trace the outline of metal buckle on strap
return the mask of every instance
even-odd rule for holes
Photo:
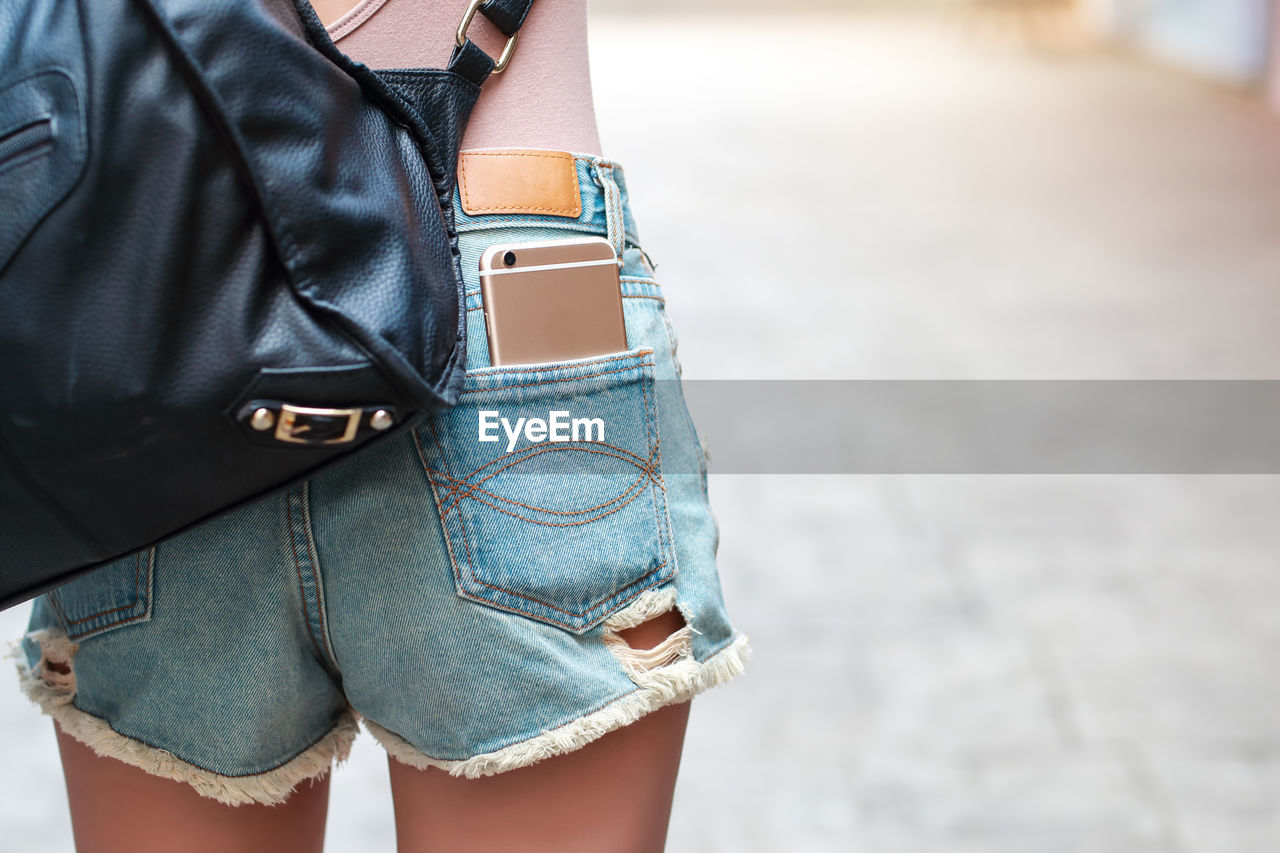
[[[309,444],[327,444],[346,443],[353,440],[357,432],[363,412],[363,408],[316,408],[282,404],[273,437],[282,441]],[[345,417],[346,423],[341,422]]]
[[[458,47],[464,46],[466,39],[466,33],[477,11],[485,4],[488,0],[471,0],[469,5],[458,27],[456,37],[456,43]],[[519,34],[518,32],[509,37],[491,73],[495,75],[501,73],[507,66],[513,53]]]

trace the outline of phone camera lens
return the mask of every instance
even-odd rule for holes
[[[509,267],[514,265],[516,262],[516,256],[514,252],[509,251],[504,254],[503,259],[505,265]]]

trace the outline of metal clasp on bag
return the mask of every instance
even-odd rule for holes
[[[459,48],[466,44],[466,33],[476,13],[488,0],[471,0],[462,20],[457,28],[456,43]],[[507,67],[516,45],[519,33],[518,32],[509,37],[491,73],[495,75],[500,73]]]
[[[344,407],[322,407],[302,406],[269,399],[252,399],[240,407],[237,419],[249,427],[253,435],[261,437],[255,443],[278,441],[298,445],[319,446],[350,443],[360,438],[363,426],[374,432],[382,432],[391,428],[397,422],[397,414],[394,406],[384,404]]]
[[[358,429],[363,410],[359,408],[319,408],[295,406],[287,403],[281,406],[274,435],[277,440],[299,443],[320,444],[332,444],[349,442],[353,440]],[[319,427],[321,432],[330,432],[333,428],[332,420],[346,417],[346,423],[339,436],[326,438],[318,438],[302,435]]]

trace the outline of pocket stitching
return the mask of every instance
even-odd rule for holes
[[[583,613],[569,611],[552,604],[530,596],[488,583],[476,577],[474,571],[474,556],[471,551],[464,517],[459,513],[457,517],[463,533],[462,540],[467,553],[466,569],[470,580],[478,585],[541,605],[574,618],[583,618],[587,612],[616,596],[618,591],[594,603]],[[573,631],[575,626],[542,614],[537,614],[504,604],[503,609],[511,609],[532,619],[549,621]],[[451,564],[455,577],[460,581],[458,563],[451,539],[446,533],[444,537],[451,559]],[[670,559],[665,559],[627,586],[632,586],[640,583],[665,567]],[[448,462],[444,455],[434,424],[429,423],[443,463],[447,468]],[[458,591],[463,597],[485,604],[493,605],[495,603],[467,593],[459,587]],[[639,589],[635,594],[622,601],[620,605],[639,595],[642,591],[664,581],[660,580]],[[432,482],[433,492],[439,506],[439,497]],[[654,500],[655,520],[657,515],[657,504]],[[413,437],[417,443],[416,432]]]
[[[600,520],[630,504],[644,491],[641,489],[621,504],[596,517],[573,522],[559,523],[541,521],[523,516],[477,497],[472,494],[458,495],[457,501],[442,510],[442,516],[452,511],[460,505],[463,499],[475,500],[509,516],[531,523],[554,527],[567,527],[576,526]],[[596,506],[580,510],[560,511],[533,506],[494,494],[482,489],[473,489],[469,492],[478,491],[504,502],[523,507],[532,511],[564,516],[577,515],[593,512],[621,500],[648,478],[642,473],[622,494],[612,500]],[[457,489],[450,489],[450,494],[456,493]]]
[[[653,367],[655,363],[646,361],[632,366],[576,376],[552,378],[526,383],[511,385],[498,385],[464,390],[462,394],[469,394],[490,391],[504,390],[527,387],[534,387],[542,385],[579,380],[633,370],[637,367]],[[583,365],[565,365],[565,366],[542,368],[536,368],[534,372],[570,369]],[[589,364],[594,362],[585,362]]]
[[[637,483],[647,477],[665,491],[665,486],[655,480],[653,473],[653,462],[656,452],[651,454],[648,460],[634,461],[640,458],[623,449],[601,442],[592,442],[617,450],[625,456],[582,447],[555,447],[531,448],[515,453],[506,454],[478,468],[460,480],[448,474],[428,468],[429,473],[441,475],[452,483],[467,484],[473,476],[490,465],[512,456],[521,457],[493,472],[463,491],[459,488],[450,487],[449,493],[457,496],[457,500],[441,510],[448,513],[464,499],[471,497],[473,492],[478,492],[502,501],[536,511],[559,515],[570,515],[593,511],[612,504],[634,488],[634,484],[618,497],[597,506],[580,510],[560,511],[529,505],[497,494],[478,486],[505,470],[542,453],[576,451],[609,456],[629,463],[640,469],[641,474],[637,479]]]
[[[534,382],[503,386],[493,386],[464,390],[462,394],[475,393],[486,391],[495,391],[526,387],[534,387],[547,384],[591,378],[634,369],[655,368],[655,362],[647,360],[642,360],[634,366],[579,376],[563,378],[547,379]],[[653,448],[648,459],[643,461],[638,467],[648,476],[649,480],[665,492],[665,485],[661,483],[661,477],[654,477],[654,460],[658,457],[659,447],[659,440],[652,435],[650,420],[656,418],[656,412],[652,411],[647,389],[642,380],[641,385],[641,391],[645,401],[646,412],[648,416],[646,420],[646,432]],[[563,365],[541,368],[534,368],[534,372],[548,372],[554,370],[560,370],[571,369],[593,364],[600,364],[625,359],[633,359],[647,355],[652,355],[654,351],[650,348],[644,348],[637,351],[599,359],[592,361],[586,361],[575,364]],[[465,493],[460,492],[458,488],[450,485],[447,497],[451,495],[457,495],[457,499],[447,507],[440,506],[442,516],[453,510],[465,498],[472,497],[472,492],[476,491],[474,486]],[[461,481],[454,477],[450,471],[443,472],[445,477],[452,483],[464,482],[488,466],[499,462],[503,459],[516,454],[505,454],[498,458],[490,461],[472,471]],[[639,459],[638,455],[604,442],[591,442],[600,445],[609,447],[634,459]],[[508,366],[499,366],[492,368],[482,368],[490,371],[489,375],[496,375],[502,372],[512,372]],[[432,430],[442,461],[444,461],[444,453],[433,424]],[[511,466],[504,466],[486,477],[479,482],[484,482]],[[531,509],[541,511],[541,508],[533,507],[514,501],[509,502]],[[568,450],[576,448],[544,448],[537,451],[542,453],[546,450]],[[423,457],[423,462],[428,474],[441,472],[434,472]],[[507,500],[484,490],[479,490],[500,500]],[[510,513],[506,513],[522,520],[533,521]],[[501,509],[485,501],[479,501],[501,511]],[[514,465],[525,460],[521,459],[510,464]],[[655,517],[655,521],[660,525],[660,518]],[[528,454],[524,458],[531,458],[534,454]],[[658,515],[655,500],[655,516]],[[614,501],[610,501],[600,506],[608,505]],[[603,451],[586,451],[591,452],[603,453]],[[571,526],[569,525],[553,525],[557,526]],[[458,517],[461,523],[461,516]],[[614,454],[604,454],[612,456]]]
[[[640,388],[646,414],[645,425],[647,442],[651,447],[648,459],[642,461],[638,455],[609,444],[604,444],[631,459],[623,459],[640,468],[642,473],[627,491],[644,481],[657,486],[650,494],[655,526],[662,549],[662,559],[647,572],[613,593],[591,603],[581,612],[570,611],[549,602],[487,582],[476,576],[476,561],[471,549],[463,513],[459,509],[456,518],[464,544],[467,576],[471,583],[509,597],[528,601],[578,620],[584,619],[587,614],[623,594],[630,588],[635,588],[631,594],[618,600],[607,612],[613,612],[645,591],[670,579],[664,571],[671,562],[672,548],[669,529],[662,524],[663,510],[659,503],[666,490],[659,472],[660,438],[655,434],[657,413],[645,379],[645,369],[651,371],[657,365],[645,357],[654,355],[654,349],[646,347],[633,351],[598,359],[543,367],[511,365],[477,369],[480,376],[490,376],[508,372],[546,372],[579,369],[585,366],[639,358],[638,364],[624,368],[565,378],[551,378],[533,382],[468,389],[462,393],[474,393],[573,381],[635,369],[641,370]],[[575,526],[586,522],[582,521],[565,524],[541,522],[523,517],[476,497],[474,492],[479,491],[502,501],[556,514],[561,512],[529,506],[474,487],[465,494],[449,483],[463,482],[453,476],[435,424],[431,419],[426,424],[430,429],[444,471],[439,471],[428,464],[419,431],[413,430],[411,434],[428,479],[444,528],[444,538],[459,595],[465,599],[521,614],[536,621],[548,622],[578,633],[591,626],[579,627],[544,613],[533,613],[507,602],[496,602],[467,591],[463,586],[459,556],[452,537],[447,532],[446,517],[468,497],[515,518],[547,526]],[[514,465],[532,456],[528,450],[505,455],[476,468],[468,477],[513,456],[524,456],[510,463]],[[585,448],[540,448],[534,451],[579,449]],[[606,506],[625,497],[625,493],[599,506]],[[624,506],[643,494],[642,487]],[[597,623],[609,615],[605,613],[591,623]],[[446,507],[450,495],[459,496]],[[620,507],[589,521],[596,521]],[[591,512],[598,507],[574,512]],[[647,583],[656,573],[660,577]]]
[[[548,450],[583,450],[583,448],[573,447],[560,448],[552,447],[528,449],[506,453],[474,469],[463,477],[463,481],[468,480],[488,467],[513,456],[530,455],[534,452],[544,452]],[[627,450],[605,442],[590,441],[584,442],[569,442],[575,444],[596,444],[607,447],[624,455],[620,458],[639,467],[647,467],[653,455],[646,460]],[[510,465],[485,477],[480,483],[487,481]],[[513,465],[524,460],[516,460]],[[593,452],[604,453],[604,451],[588,451]],[[611,456],[615,454],[605,454]]]
[[[142,556],[143,550],[138,551],[135,557],[134,586],[134,598],[130,603],[101,611],[75,620],[69,620],[66,615],[56,589],[50,591],[48,597],[57,615],[67,629],[68,636],[74,639],[101,632],[149,617],[150,610],[146,590],[150,585],[150,579],[156,546],[144,550],[147,555],[146,569],[147,585],[142,584],[143,569]],[[118,611],[134,609],[141,603],[145,605],[143,612],[127,618],[122,618],[76,633],[71,626],[84,623]]]

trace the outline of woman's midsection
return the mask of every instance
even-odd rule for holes
[[[601,154],[592,101],[587,51],[586,0],[540,0],[534,3],[507,69],[489,79],[476,105],[462,143],[464,149],[496,147],[544,148],[594,154]],[[468,6],[465,0],[311,0],[341,51],[373,68],[444,67],[454,45],[457,26]],[[478,13],[467,35],[495,59],[500,55],[506,39]]]

